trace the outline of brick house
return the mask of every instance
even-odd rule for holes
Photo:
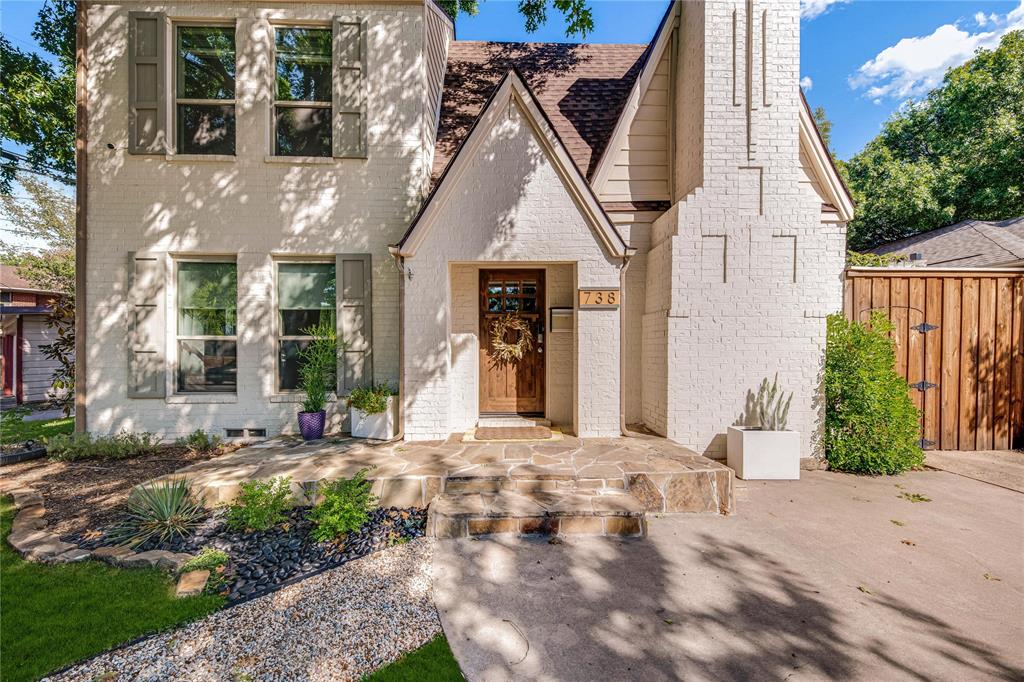
[[[612,436],[638,424],[710,456],[722,453],[725,428],[743,412],[747,391],[772,374],[795,395],[790,424],[804,435],[804,455],[818,453],[820,372],[827,314],[840,309],[845,230],[853,208],[799,92],[799,3],[734,0],[670,3],[649,45],[504,44],[457,41],[453,22],[430,0],[400,2],[98,2],[85,4],[80,34],[81,195],[85,232],[81,322],[79,426],[95,433],[144,428],[171,439],[198,428],[219,432],[294,432],[299,401],[295,358],[309,324],[332,314],[347,348],[340,357],[338,396],[361,384],[384,381],[400,391],[400,430],[407,440],[437,439],[472,428],[483,414],[523,414],[545,418],[580,436]],[[527,320],[534,345],[518,363],[496,363],[490,341],[494,320],[509,314]],[[334,428],[346,428],[341,400],[328,410]]]

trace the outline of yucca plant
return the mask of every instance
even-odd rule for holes
[[[190,535],[207,513],[193,494],[187,480],[182,478],[136,487],[131,493],[126,504],[128,513],[112,534],[112,538],[120,545],[138,546],[153,538],[157,538],[160,543],[165,543],[177,538],[184,538]]]
[[[762,381],[756,399],[755,408],[760,421],[761,429],[772,431],[787,431],[788,416],[793,396],[792,392],[787,400],[783,401],[785,393],[778,388],[777,373],[771,385],[769,385],[767,377]]]

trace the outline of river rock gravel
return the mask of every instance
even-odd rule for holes
[[[127,680],[142,682],[173,680],[204,682],[231,680],[318,682],[356,680],[428,642],[442,631],[431,593],[431,561],[434,540],[422,538],[369,555],[271,593],[215,613],[201,620],[96,657],[47,679],[57,681]]]

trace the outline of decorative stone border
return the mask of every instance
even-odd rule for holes
[[[93,551],[80,548],[74,544],[61,541],[58,535],[46,530],[45,511],[42,495],[33,488],[16,484],[0,484],[0,494],[11,495],[17,512],[7,541],[24,559],[34,562],[56,564],[77,562],[92,558],[119,567],[157,567],[177,572],[193,555],[155,550],[137,553],[125,547],[103,547]]]
[[[34,447],[0,452],[0,466],[4,466],[41,458],[46,456],[47,451],[45,446],[39,445]]]

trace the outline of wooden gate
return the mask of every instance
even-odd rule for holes
[[[852,268],[847,270],[844,286],[844,313],[847,319],[865,321],[873,310],[884,311],[895,324],[896,369],[911,385],[911,396],[922,413],[922,446],[926,449],[961,450],[1005,449],[1024,446],[1024,270],[998,269],[944,270],[896,268]]]

